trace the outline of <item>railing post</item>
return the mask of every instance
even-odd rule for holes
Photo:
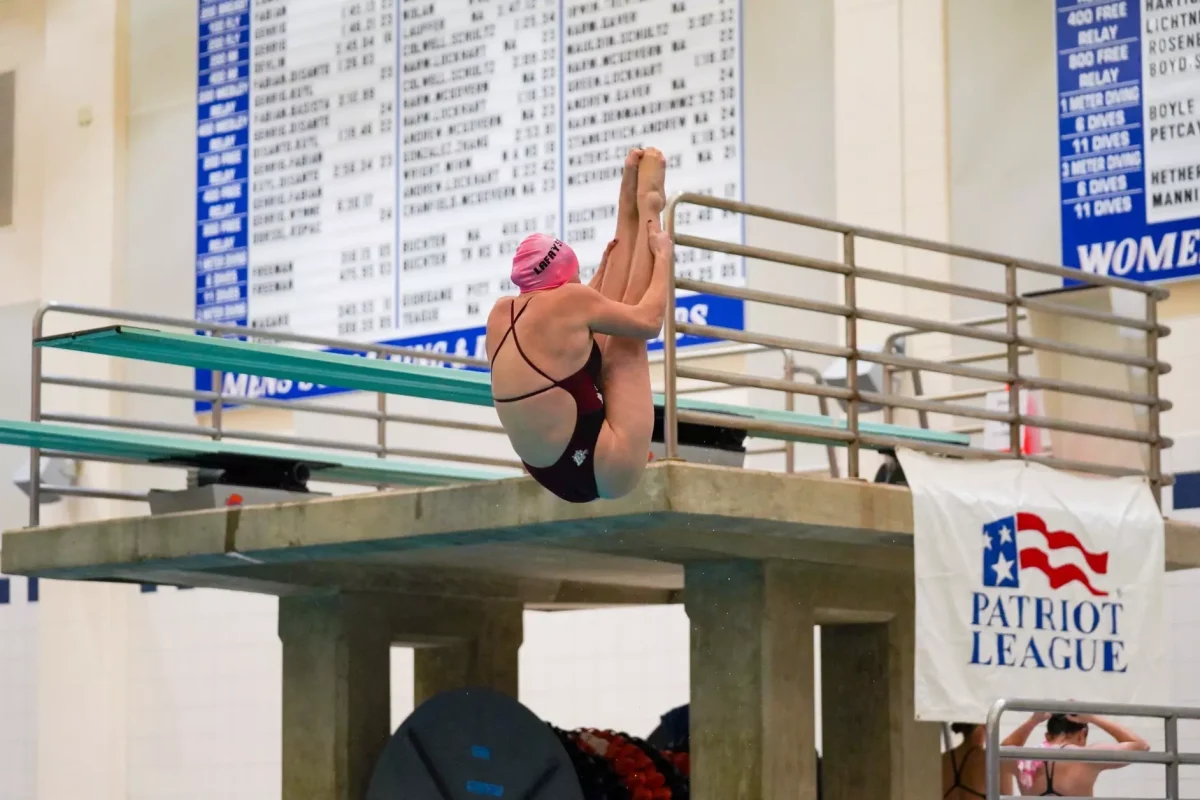
[[[1000,721],[1005,709],[1005,700],[998,700],[989,710],[986,722],[985,732],[987,738],[984,751],[986,765],[985,769],[986,791],[987,800],[999,800],[1000,794]]]
[[[1178,716],[1170,716],[1165,719],[1165,751],[1174,759],[1166,767],[1166,800],[1179,800],[1179,765],[1180,767],[1178,744]]]
[[[847,445],[847,477],[852,479],[859,478],[859,462],[860,450],[858,418],[859,414],[857,340],[857,311],[855,269],[855,241],[853,232],[846,232],[843,236],[843,259],[845,264],[851,268],[844,277],[844,303],[849,310],[845,319],[845,344],[850,352],[846,360],[847,380],[847,388],[850,394],[847,404],[847,429],[854,437]]]
[[[920,369],[914,368],[908,371],[912,381],[914,397],[920,398],[924,396],[922,373]],[[928,413],[923,408],[918,411],[918,419],[920,428],[928,431],[929,427]]]
[[[664,445],[665,457],[669,459],[678,458],[677,378],[676,372],[677,366],[676,327],[675,314],[676,300],[674,243],[675,239],[675,211],[676,199],[672,199],[668,204],[665,212],[666,220],[666,232],[672,244],[667,267],[667,294],[663,328],[664,412]]]
[[[1146,318],[1150,326],[1146,333],[1146,347],[1147,357],[1155,364],[1146,370],[1147,394],[1154,398],[1154,402],[1147,407],[1148,419],[1148,430],[1152,439],[1149,445],[1149,454],[1148,474],[1153,495],[1161,509],[1161,493],[1163,478],[1161,471],[1161,455],[1162,445],[1160,429],[1159,387],[1158,354],[1158,316],[1156,295],[1152,292],[1146,294]]]
[[[219,370],[214,370],[211,374],[212,384],[215,396],[212,402],[211,416],[212,424],[214,431],[212,439],[219,441],[223,436],[223,372]]]
[[[794,357],[790,351],[784,351],[784,379],[790,382],[794,381],[796,373]],[[785,473],[792,474],[795,470],[795,463],[794,442],[788,441],[784,444],[785,454]],[[795,411],[795,395],[788,391],[785,396],[785,411]],[[827,412],[822,408],[822,414],[827,416]],[[823,406],[824,398],[821,398]]]
[[[890,400],[890,397],[893,393],[896,375],[892,366],[886,364],[882,366],[882,386],[881,393]],[[888,402],[883,409],[883,416],[885,424],[894,424],[895,411],[893,406]],[[885,355],[891,355],[894,351],[891,345],[890,338],[884,349]]]
[[[1022,455],[1022,419],[1020,399],[1021,385],[1019,370],[1019,360],[1020,352],[1019,343],[1017,298],[1018,286],[1017,266],[1015,262],[1005,264],[1006,322],[1006,329],[1009,340],[1007,347],[1007,369],[1012,377],[1008,391],[1009,412],[1012,419],[1009,425],[1009,446],[1011,455],[1019,460]]]
[[[42,306],[34,314],[32,325],[30,403],[30,420],[35,423],[40,422],[42,414],[42,378],[43,372],[42,349],[36,344],[43,334],[43,319],[50,307]],[[40,523],[40,466],[41,450],[35,447],[30,449],[29,527],[37,527]]]
[[[381,459],[387,459],[388,395],[381,391],[377,393],[377,409],[378,413],[377,428],[377,444],[379,449],[378,456]],[[388,488],[386,484],[380,484],[376,487],[381,491],[385,491]]]

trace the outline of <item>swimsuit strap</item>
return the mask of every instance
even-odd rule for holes
[[[506,332],[498,344],[489,364],[489,367],[493,366],[496,358],[500,350],[511,333],[515,337],[515,323],[525,312],[532,300],[531,296],[522,308],[520,313],[514,316],[515,306],[515,298],[510,305],[510,327]]]
[[[955,757],[955,749],[950,749],[948,753],[950,760],[953,780],[951,788],[944,793],[944,798],[948,797],[960,785],[961,765],[956,762]],[[965,756],[963,760],[963,766],[966,762]]]
[[[510,327],[513,342],[522,358],[534,370],[540,375],[548,380],[552,381],[552,386],[546,388],[552,388],[560,383],[542,370],[538,366],[532,362],[524,352],[519,342],[515,329],[516,322],[520,317],[528,308],[533,298],[529,299],[519,314],[512,318],[512,323]],[[512,312],[510,307],[510,317]]]
[[[1058,793],[1053,789],[1053,773],[1050,762],[1043,762],[1044,768],[1044,772],[1046,779],[1046,789],[1042,794],[1042,796],[1057,796]]]
[[[949,797],[952,792],[956,789],[960,789],[964,791],[986,800],[986,795],[974,789],[963,784],[961,780],[962,769],[966,764],[970,756],[977,748],[973,746],[967,750],[961,763],[956,763],[954,755],[955,750],[951,749],[949,752],[953,778],[953,784],[950,789],[945,792],[944,799]]]
[[[1059,794],[1053,787],[1053,775],[1052,762],[1048,761],[1043,761],[1045,775],[1046,777],[1047,787],[1042,796],[1059,796]],[[1058,749],[1063,749],[1066,745],[1059,745]]]
[[[555,379],[543,371],[529,359],[522,349],[515,331],[515,325],[528,308],[532,301],[532,296],[526,302],[519,313],[515,313],[515,298],[510,306],[510,327],[501,340],[493,354],[490,366],[494,364],[495,360],[499,353],[500,349],[511,334],[518,351],[524,361],[541,376],[552,382],[551,384],[521,395],[508,398],[493,398],[494,402],[503,403],[515,402],[535,396],[561,386],[562,382]]]

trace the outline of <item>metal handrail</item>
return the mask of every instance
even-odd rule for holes
[[[666,208],[666,230],[677,246],[694,247],[828,272],[842,278],[843,303],[829,303],[773,292],[692,280],[668,270],[670,304],[663,326],[665,445],[667,458],[679,458],[678,424],[683,421],[743,428],[750,435],[766,433],[806,436],[825,441],[832,476],[839,474],[834,444],[846,444],[848,477],[859,478],[860,447],[892,448],[904,446],[971,459],[1023,458],[1059,468],[1105,475],[1147,475],[1156,497],[1171,478],[1161,473],[1161,449],[1171,444],[1159,431],[1159,414],[1171,405],[1158,395],[1158,375],[1170,369],[1158,360],[1157,339],[1170,331],[1157,323],[1156,301],[1169,295],[1161,288],[952,245],[859,227],[729,200],[687,193],[673,197]],[[502,433],[498,425],[453,422],[390,412],[386,393],[379,393],[375,411],[257,398],[236,398],[236,404],[341,416],[376,422],[375,444],[354,444],[233,430],[226,426],[223,374],[213,371],[213,391],[205,392],[43,374],[41,347],[32,348],[31,420],[60,419],[77,423],[132,426],[163,431],[289,443],[373,453],[382,459],[393,453],[449,461],[508,464],[505,460],[397,448],[386,441],[389,421],[485,433]],[[1073,315],[1145,331],[1146,353],[1138,356],[1023,336],[1018,329],[1022,308],[1058,310],[1054,304],[1018,296],[1015,277],[1021,269],[1142,293],[1147,303],[1145,319],[1088,311]],[[678,291],[703,291],[714,295],[837,316],[843,319],[842,343],[835,345],[676,321],[673,309]],[[679,204],[691,204],[833,232],[841,236],[841,258],[837,261],[677,234],[674,215]],[[713,391],[733,386],[783,391],[786,409],[794,409],[794,395],[815,396],[826,417],[829,397],[844,402],[845,426],[833,429],[782,422],[720,416],[678,409],[679,378],[711,382]],[[205,400],[212,404],[208,426],[182,426],[61,414],[43,414],[42,393],[47,384]],[[882,407],[887,418],[895,407],[962,416],[1008,423],[1012,445],[1007,453],[921,442],[860,431],[861,403]],[[1001,293],[872,269],[856,261],[856,241],[879,241],[992,263],[1005,270],[1005,291]],[[985,324],[1004,323],[1004,331],[984,331],[985,322],[945,323],[859,307],[856,294],[859,278],[1004,303],[1005,314]],[[928,371],[1007,385],[1010,412],[993,412],[945,402],[950,398],[900,397],[890,392],[860,391],[856,372],[859,360],[882,365],[889,375],[902,371]],[[1142,443],[1150,448],[1149,469],[1140,470],[1022,454],[1018,445],[1021,426],[1029,425]],[[1021,386],[1139,404],[1148,407],[1149,433],[1024,415],[1015,399]],[[1020,356],[1038,349],[1141,367],[1147,371],[1147,392],[1143,394],[1021,375]],[[860,320],[908,327],[910,335],[927,331],[979,339],[1003,345],[1001,352],[937,361],[915,358],[885,347],[881,353],[860,348],[857,334]],[[444,366],[487,368],[485,359],[398,346],[269,331],[262,339]],[[246,327],[84,306],[50,303],[39,309],[33,320],[33,338],[42,339],[46,315],[56,313],[176,328],[219,336],[254,336]],[[766,351],[784,353],[783,379],[681,366],[687,360]],[[829,386],[817,370],[797,365],[794,352],[830,355],[846,360],[845,386]],[[680,354],[676,335],[687,333],[740,344],[750,349],[702,347]],[[40,483],[36,466],[31,470],[30,521],[38,524]],[[794,470],[794,443],[784,444],[787,470]],[[984,369],[973,364],[986,360],[1002,360],[1003,369]],[[31,449],[31,464],[38,465],[41,452]],[[794,380],[800,373],[813,378],[811,383]]]
[[[858,478],[860,446],[900,446],[969,458],[1029,460],[1061,469],[1105,475],[1139,475],[1147,477],[1156,501],[1171,478],[1161,473],[1161,450],[1171,444],[1160,432],[1159,415],[1170,404],[1158,396],[1158,376],[1171,368],[1158,359],[1158,339],[1171,331],[1157,322],[1157,302],[1170,294],[1164,288],[950,244],[861,227],[702,194],[686,193],[673,196],[666,206],[665,230],[676,245],[822,271],[842,278],[842,303],[819,302],[775,292],[696,281],[668,270],[668,307],[664,323],[666,457],[678,458],[678,422],[699,422],[704,415],[677,409],[677,379],[689,373],[678,368],[677,334],[687,333],[783,347],[796,351],[845,358],[845,429],[824,432],[825,439],[846,442],[848,476]],[[692,291],[832,315],[844,319],[842,343],[832,344],[676,322],[673,314],[677,291]],[[681,234],[675,229],[678,206],[693,205],[835,233],[841,237],[841,259],[834,260]],[[864,401],[883,407],[888,418],[892,408],[912,408],[924,415],[931,412],[995,420],[1009,425],[1008,451],[985,451],[973,446],[959,448],[862,433],[858,424]],[[927,371],[1000,384],[1009,392],[1009,411],[1001,413],[949,404],[935,398],[899,398],[889,391],[867,393],[858,388],[857,364],[860,360],[882,365],[886,373]],[[856,243],[861,240],[882,242],[990,263],[1003,270],[1004,292],[988,291],[873,269],[857,262]],[[931,321],[859,307],[856,280],[863,279],[987,300],[1005,305],[1003,316],[958,323]],[[1023,413],[1017,399],[1021,387],[1037,385],[1061,392],[1137,403],[1148,407],[1148,434],[1121,428],[1031,416]],[[1020,451],[1021,429],[1027,425],[1142,443],[1149,448],[1148,469],[1133,469],[1047,456],[1027,456]],[[1017,278],[1021,270],[1140,293],[1147,304],[1144,318],[1070,309],[1018,295]],[[1026,308],[1051,311],[1145,331],[1146,350],[1143,356],[1024,335],[1018,327]],[[1067,381],[1029,378],[1021,374],[1021,357],[1032,351],[1046,351],[1142,368],[1147,372],[1147,392],[1143,394],[1091,387]],[[859,347],[859,320],[907,327],[907,335],[931,332],[996,342],[1005,348],[986,357],[935,361],[902,355],[892,346],[876,352]],[[745,375],[726,379],[729,384],[824,397],[836,396],[828,386],[790,385],[774,380]],[[815,433],[809,426],[774,421],[738,420],[737,428],[809,437]],[[970,365],[981,360],[1000,360],[1003,369],[986,369]],[[1001,331],[985,330],[991,324],[1004,324]]]
[[[906,372],[911,373],[914,396],[924,396],[922,373],[920,369],[885,365],[883,369],[883,392],[891,395],[894,391],[895,376]],[[903,345],[909,338],[931,332],[923,329],[909,328],[888,334],[881,349],[885,354],[900,355],[903,351]],[[949,357],[942,361],[947,364],[966,364],[1005,359],[1009,357],[1008,349],[997,351],[989,351]],[[980,327],[1007,322],[1007,314],[960,321],[958,324],[969,327]],[[928,411],[923,410],[918,413],[918,422],[921,428],[929,429]],[[894,410],[890,405],[884,408],[884,422],[892,423],[894,419]],[[1029,355],[1033,352],[1030,348],[1019,348],[1018,355]],[[1017,323],[1025,320],[1025,314],[1018,314]],[[987,394],[989,390],[982,390],[981,397]],[[1000,295],[1000,302],[1004,302],[1004,295]]]
[[[1179,752],[1178,723],[1179,719],[1200,720],[1200,708],[1065,701],[1013,699],[999,699],[990,707],[986,722],[986,800],[1020,800],[1021,795],[1000,795],[1000,760],[1026,759],[1042,761],[1131,764],[1137,763],[1160,764],[1166,767],[1166,800],[1179,800],[1179,766],[1184,765],[1200,765],[1200,753],[1183,753]],[[1164,725],[1165,749],[1161,751],[1132,751],[1085,749],[1051,749],[1032,747],[1001,746],[1000,723],[1003,714],[1009,711],[1032,713],[1091,714],[1162,719]]]
[[[694,360],[700,358],[734,355],[744,355],[776,351],[783,354],[783,376],[780,380],[785,383],[794,382],[798,375],[804,375],[812,379],[813,387],[812,395],[816,397],[820,415],[831,419],[828,403],[830,397],[842,398],[846,396],[845,390],[828,387],[821,372],[810,366],[797,364],[793,350],[761,344],[752,344],[720,350],[702,350],[679,354],[676,361]],[[739,384],[731,383],[730,373],[696,368],[676,369],[676,378],[687,378],[713,384],[689,389],[676,389],[677,394],[690,394],[726,390]],[[753,451],[755,455],[780,452],[785,454],[785,473],[792,474],[795,470],[795,442],[788,441],[782,447]],[[835,447],[831,445],[825,447],[830,477],[839,478],[839,467]],[[795,393],[785,390],[784,404],[785,410],[795,411]]]
[[[239,397],[234,400],[238,406],[269,408],[375,422],[376,434],[373,444],[241,430],[228,427],[224,413],[229,398],[223,392],[223,377],[219,371],[213,371],[213,390],[206,391],[121,381],[43,374],[43,349],[35,346],[32,351],[31,384],[31,420],[198,436],[215,440],[228,439],[277,443],[346,452],[505,467],[518,467],[518,460],[391,446],[387,440],[387,424],[394,423],[489,434],[504,434],[499,424],[447,420],[435,417],[395,413],[388,408],[388,394],[379,391],[376,410],[346,408],[318,402]],[[47,412],[42,406],[43,387],[48,385],[207,402],[211,405],[210,425],[186,425],[83,414]],[[40,308],[34,317],[32,334],[35,342],[43,336],[46,318],[51,312],[211,333],[247,335],[245,328],[150,314],[51,302]],[[432,365],[488,366],[485,360],[402,347],[298,335],[272,333],[273,340],[337,349],[374,353],[379,357],[397,357]],[[678,357],[680,362],[777,351],[783,353],[785,375],[807,374],[817,384],[824,383],[819,371],[795,365],[791,353],[772,346],[738,344],[731,347],[718,343],[699,346]],[[77,486],[62,491],[42,485],[37,468],[31,471],[29,519],[32,527],[40,522],[40,494],[45,489],[65,496],[147,502],[147,493]],[[44,455],[107,463],[134,464],[135,460],[32,448],[30,464],[37,464]],[[751,450],[747,454],[785,453],[787,472],[794,469],[793,443],[779,447]],[[831,473],[836,476],[837,458],[829,447]],[[697,392],[717,391],[728,387],[717,385],[700,387]],[[817,398],[822,414],[829,414],[825,398]],[[789,409],[795,406],[790,394],[785,404]]]
[[[376,439],[373,445],[230,429],[225,422],[222,372],[212,371],[213,391],[188,390],[117,381],[98,380],[43,374],[43,349],[33,345],[31,363],[31,420],[60,422],[203,436],[216,440],[227,438],[314,447],[328,450],[374,454],[381,459],[391,455],[494,466],[518,466],[520,462],[445,452],[433,452],[390,446],[387,440],[387,423],[393,422],[487,433],[503,433],[502,427],[466,422],[456,423],[429,417],[390,413],[386,393],[379,393],[376,411],[343,408],[315,403],[291,403],[264,398],[236,398],[236,404],[252,407],[283,408],[294,411],[376,421]],[[87,415],[44,412],[42,400],[45,384],[210,402],[210,425],[180,425]],[[214,335],[252,336],[253,329],[161,315],[51,302],[40,307],[33,317],[32,336],[34,343],[43,337],[47,315],[54,313],[204,332]],[[385,358],[396,358],[427,364],[486,367],[486,360],[418,349],[366,342],[361,343],[273,331],[267,338],[296,344],[369,353]],[[31,527],[40,524],[40,449],[31,447],[30,464],[29,518]],[[71,487],[70,496],[136,501],[145,501],[145,494],[89,487]],[[55,453],[87,461],[115,461],[84,454]]]

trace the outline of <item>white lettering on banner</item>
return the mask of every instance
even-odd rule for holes
[[[680,306],[675,307],[675,322],[696,325],[707,325],[707,319],[709,308],[706,303],[697,303],[689,308]],[[663,330],[650,342],[655,343],[662,343],[664,339],[665,325]],[[675,337],[677,341],[683,337],[684,333],[676,331]]]
[[[992,703],[1003,696],[1151,704],[1163,701],[1166,682],[1166,639],[1164,613],[1164,522],[1147,484],[1138,478],[1092,479],[1066,474],[1041,465],[1016,461],[966,462],[901,450],[898,455],[912,492],[916,610],[915,704],[917,720],[983,722]]]
[[[1125,276],[1131,273],[1156,272],[1170,270],[1176,267],[1192,267],[1198,262],[1197,241],[1200,237],[1200,229],[1189,229],[1181,232],[1166,232],[1159,237],[1149,234],[1137,238],[1129,237],[1119,240],[1111,240],[1080,245],[1076,247],[1081,269],[1085,272],[1095,274]]]

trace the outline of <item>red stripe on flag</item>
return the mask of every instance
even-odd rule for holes
[[[1098,590],[1092,586],[1088,577],[1077,565],[1069,564],[1056,567],[1050,565],[1049,558],[1046,552],[1033,548],[1026,548],[1019,551],[1019,564],[1021,569],[1030,568],[1035,569],[1046,575],[1049,580],[1051,588],[1056,590],[1072,582],[1080,582],[1094,596],[1100,597],[1107,596],[1107,593]]]
[[[1031,513],[1022,512],[1017,514],[1017,521],[1016,525],[1018,530],[1034,530],[1040,532],[1045,538],[1048,547],[1053,550],[1068,548],[1077,549],[1083,556],[1091,569],[1098,574],[1107,574],[1108,553],[1092,553],[1085,549],[1079,539],[1072,533],[1065,531],[1049,531],[1044,521],[1038,516]]]

